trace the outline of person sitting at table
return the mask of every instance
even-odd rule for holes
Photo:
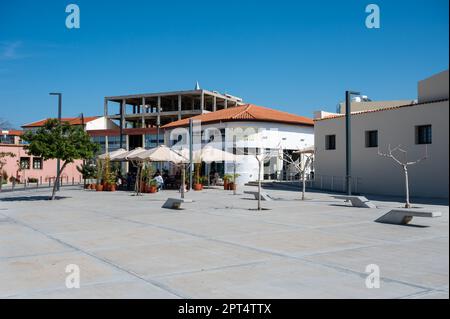
[[[164,184],[164,180],[160,173],[158,172],[156,173],[154,178],[157,184],[157,189],[158,191],[163,188]]]

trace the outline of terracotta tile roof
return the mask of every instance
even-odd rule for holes
[[[23,131],[21,130],[16,130],[12,129],[14,130],[1,130],[0,134],[1,133],[2,135],[6,135],[4,134],[11,136],[19,136],[23,135]]]
[[[61,121],[64,122],[68,123],[70,125],[81,125],[82,121],[80,117],[72,117],[70,118],[62,118]],[[22,126],[23,128],[38,127],[40,127],[44,125],[44,124],[49,118],[23,125]],[[84,117],[84,122],[85,124],[89,122],[99,118],[101,116],[93,116],[91,117]]]
[[[449,99],[441,99],[439,100],[431,101],[420,103],[415,103],[403,105],[388,107],[371,110],[362,111],[356,112],[352,112],[351,114],[352,116],[357,115],[386,111],[399,109],[407,107],[411,107],[420,106],[428,104],[437,103],[442,102],[449,101]],[[332,115],[317,119],[314,119],[314,121],[320,121],[345,117],[345,114],[334,114],[336,115]]]
[[[233,121],[247,121],[268,122],[287,123],[285,124],[304,125],[313,126],[314,122],[312,119],[305,117],[288,113],[286,112],[276,110],[251,104],[246,104],[244,105],[225,109],[214,112],[206,113],[192,117],[192,119],[200,120],[203,124],[210,123]],[[163,126],[163,128],[171,128],[189,125],[189,118],[184,119],[172,122]]]

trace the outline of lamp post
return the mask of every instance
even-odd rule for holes
[[[192,118],[190,119],[189,120],[189,190],[192,191],[193,183],[193,170],[194,166],[193,159],[193,122]]]
[[[49,93],[49,95],[59,96],[58,97],[58,123],[61,124],[62,108],[62,93]],[[60,183],[59,178],[54,182],[58,183],[56,185],[56,190],[59,191],[60,189]],[[60,169],[60,159],[57,159],[57,176]]]
[[[351,184],[351,157],[351,95],[360,95],[360,92],[350,91],[346,91],[345,95],[346,111],[346,190],[348,195],[352,195]]]

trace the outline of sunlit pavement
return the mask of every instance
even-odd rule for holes
[[[380,224],[373,222],[391,207],[401,207],[400,202],[376,201],[377,209],[353,208],[327,194],[310,193],[307,200],[300,202],[298,191],[267,190],[277,200],[262,203],[267,210],[256,211],[256,201],[242,192],[252,187],[241,188],[236,196],[230,191],[215,189],[187,193],[185,197],[193,199],[193,203],[184,204],[183,210],[170,210],[161,208],[166,197],[179,197],[178,191],[167,191],[135,197],[126,192],[99,192],[82,190],[77,187],[66,187],[57,195],[63,198],[51,202],[46,199],[50,190],[44,189],[0,194],[0,297],[5,298],[449,298],[449,206],[432,206],[444,214],[438,218],[415,218],[410,226]],[[77,265],[80,270],[80,288],[66,288],[66,265]],[[381,278],[379,288],[370,288],[374,277],[373,266],[378,267]],[[422,208],[430,205],[416,204]]]

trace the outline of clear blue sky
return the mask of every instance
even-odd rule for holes
[[[52,91],[63,91],[63,116],[94,115],[103,113],[103,96],[173,90],[192,89],[198,79],[202,88],[224,92],[243,97],[245,101],[308,116],[315,110],[322,109],[333,111],[347,89],[360,90],[373,99],[391,99],[416,98],[416,81],[448,68],[449,50],[449,4],[447,0],[393,1],[370,0],[312,1],[133,1],[98,1],[90,0],[54,1],[11,1],[0,1],[0,117],[7,119],[16,126],[56,114],[56,98],[47,94]],[[65,6],[70,3],[78,4],[81,11],[81,29],[71,31],[65,27]],[[367,29],[365,25],[365,6],[370,3],[377,3],[381,10],[381,29]]]

